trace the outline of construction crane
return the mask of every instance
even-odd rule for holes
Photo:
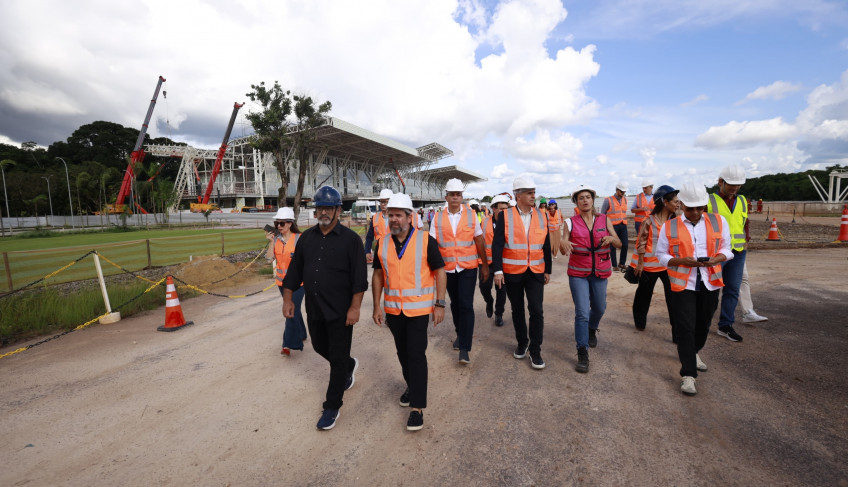
[[[138,138],[133,150],[128,166],[125,172],[121,188],[118,194],[114,205],[106,205],[105,213],[115,214],[124,212],[124,201],[131,194],[134,177],[134,169],[137,164],[142,162],[145,156],[143,145],[149,124],[162,84],[166,79],[160,75]],[[133,202],[138,209],[143,213],[147,213],[141,206]]]
[[[212,210],[219,210],[218,205],[209,203],[210,196],[216,179],[221,169],[222,161],[226,151],[231,133],[233,127],[239,110],[245,103],[239,104],[235,101],[231,116],[221,145],[218,151],[213,169],[209,179],[205,193],[202,197],[198,193],[198,202],[190,204],[190,211],[196,213],[200,213]]]

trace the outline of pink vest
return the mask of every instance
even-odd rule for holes
[[[571,216],[572,228],[570,234],[570,240],[574,246],[569,261],[567,275],[575,277],[587,277],[593,274],[600,278],[609,278],[612,273],[609,246],[599,247],[601,239],[609,234],[606,225],[606,215],[600,214],[595,217],[594,229],[590,232],[580,215]]]

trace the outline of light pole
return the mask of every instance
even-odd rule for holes
[[[8,197],[6,189],[5,174],[5,163],[9,163],[14,164],[14,162],[5,160],[2,162],[0,162],[0,173],[2,173],[3,185],[5,201],[5,204],[7,212],[7,217],[11,219],[8,202]],[[0,211],[0,223],[2,223],[2,214]],[[5,227],[3,227],[4,231],[5,236]],[[11,232],[11,225],[10,227],[10,234]]]
[[[65,165],[67,183],[69,196],[69,202],[71,214],[72,229],[75,229],[74,222],[74,218],[72,204],[71,190],[68,171],[67,165],[65,161],[62,157],[56,157],[56,159],[62,160],[64,167]]]
[[[52,174],[46,177],[44,176],[40,177],[46,181],[47,181],[48,191],[48,195],[50,207],[50,213],[51,219],[53,218],[52,199],[52,197],[50,189],[50,178],[52,178]],[[49,221],[48,224],[49,226]]]

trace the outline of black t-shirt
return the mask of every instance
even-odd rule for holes
[[[436,270],[445,266],[444,261],[438,247],[437,241],[431,236],[427,235],[428,239],[427,252],[427,263],[431,270]],[[382,268],[379,258],[379,246],[380,242],[378,242],[374,253],[373,268],[376,269],[382,269]],[[395,236],[392,236],[392,240],[395,246],[396,253],[399,253],[403,246],[404,242],[400,242]],[[407,242],[411,237],[414,232],[410,232],[407,237]],[[423,230],[417,229],[414,231],[421,231]]]

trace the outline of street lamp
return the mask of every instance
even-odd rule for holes
[[[71,213],[71,217],[72,229],[75,229],[74,222],[74,218],[72,204],[71,190],[68,171],[67,165],[65,161],[62,157],[56,157],[56,159],[62,160],[64,167],[65,165],[67,183],[69,196],[69,204]]]
[[[46,181],[47,181],[48,190],[48,194],[50,207],[50,213],[51,219],[53,219],[52,198],[52,197],[50,189],[50,178],[52,178],[52,174],[46,177],[44,176],[40,177]]]

